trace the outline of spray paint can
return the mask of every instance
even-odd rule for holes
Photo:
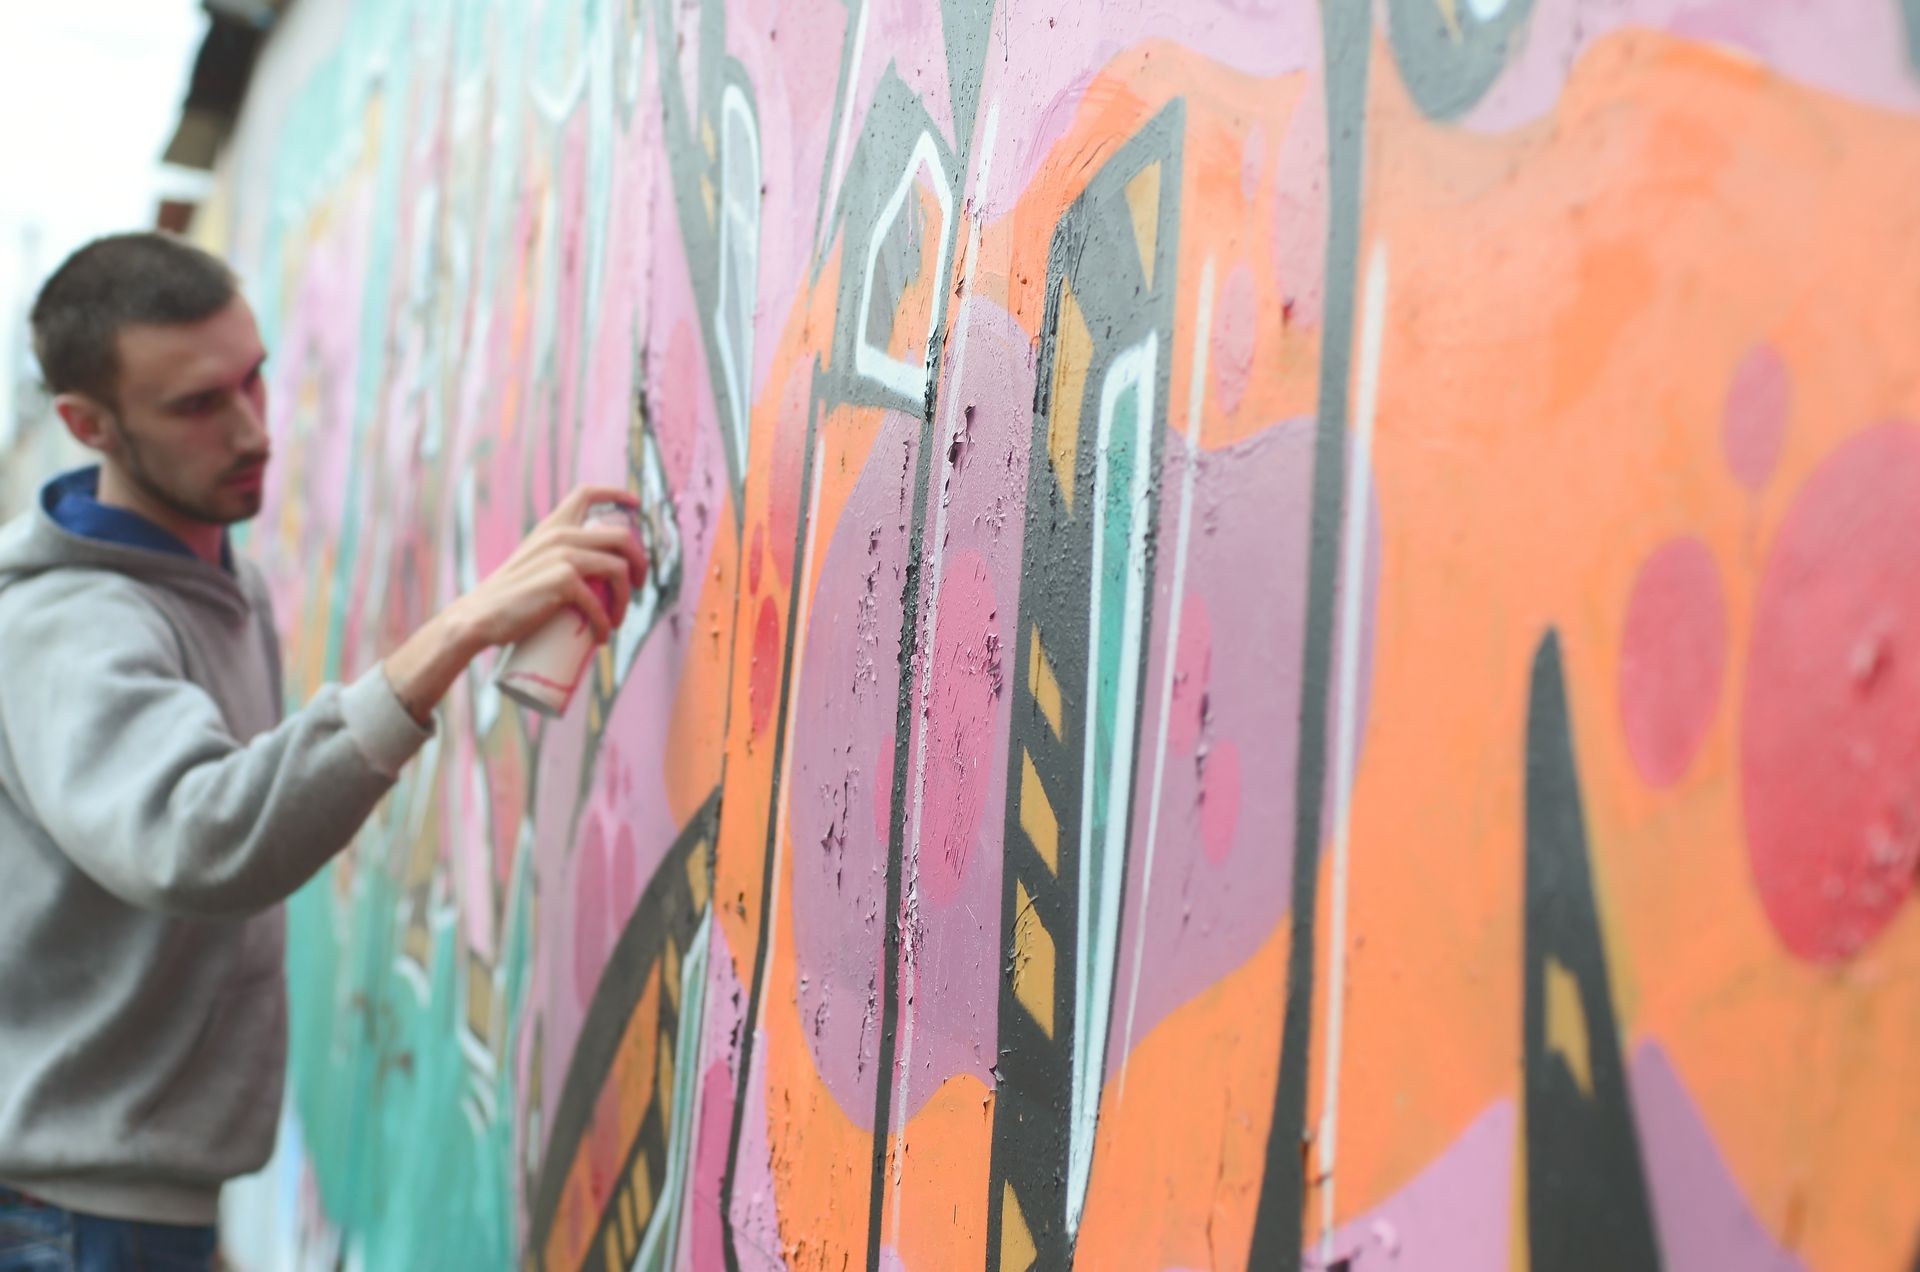
[[[543,715],[557,718],[565,713],[594,654],[596,644],[590,624],[577,608],[567,605],[537,630],[507,650],[496,668],[494,682],[503,695]],[[627,529],[645,548],[641,514],[635,509],[620,503],[605,502],[589,505],[582,524],[614,524]],[[610,605],[612,595],[605,581],[592,578],[588,583],[603,605]]]

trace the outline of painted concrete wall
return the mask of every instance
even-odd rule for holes
[[[301,1],[270,48],[205,232],[245,269],[274,351],[277,477],[252,545],[272,570],[297,690],[356,670],[491,566],[574,480],[627,481],[662,510],[653,585],[566,719],[543,725],[470,676],[376,825],[291,908],[294,1069],[280,1241],[370,1268],[1162,1268],[1908,1270],[1920,1233],[1920,305],[1920,7],[1911,0],[1111,0],[1097,7],[958,0]]]

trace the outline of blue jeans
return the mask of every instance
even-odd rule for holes
[[[77,1214],[0,1186],[0,1272],[209,1272],[216,1267],[217,1233],[213,1226],[188,1226],[118,1220]]]

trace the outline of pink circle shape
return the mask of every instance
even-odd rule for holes
[[[1643,780],[1656,787],[1671,786],[1686,773],[1712,721],[1719,696],[1726,655],[1727,619],[1724,593],[1715,560],[1702,542],[1691,537],[1668,540],[1642,564],[1629,600],[1620,653],[1619,703],[1623,730],[1630,755]]]
[[[1736,480],[1752,492],[1759,489],[1775,469],[1784,441],[1792,386],[1785,363],[1772,345],[1760,344],[1749,351],[1735,371],[1723,407],[1722,442],[1725,461]]]

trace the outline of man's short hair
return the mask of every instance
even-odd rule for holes
[[[82,393],[112,405],[118,373],[117,338],[123,328],[134,325],[169,325],[198,322],[215,315],[238,295],[237,278],[221,260],[177,237],[157,230],[104,236],[76,250],[43,284],[30,314],[34,350],[49,393]]]

